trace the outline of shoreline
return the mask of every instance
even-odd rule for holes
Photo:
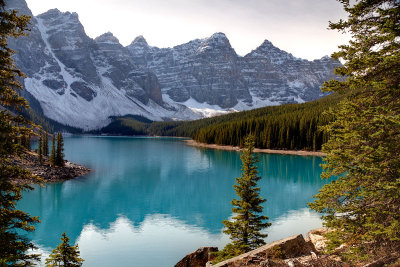
[[[43,157],[43,163],[41,164],[38,163],[38,155],[34,152],[30,151],[22,157],[17,157],[13,159],[13,163],[29,171],[33,174],[34,178],[30,180],[14,180],[15,183],[20,184],[35,184],[48,183],[61,182],[79,177],[86,175],[92,171],[92,170],[84,166],[64,160],[64,166],[51,166],[48,161],[48,157]]]
[[[266,149],[262,149],[256,148],[255,147],[254,152],[258,153],[275,154],[293,155],[304,156],[317,156],[322,157],[326,155],[325,153],[317,151],[318,152],[299,150],[300,151],[292,150],[282,150]],[[191,139],[189,140],[184,140],[185,144],[190,146],[203,148],[230,151],[241,151],[243,150],[239,147],[235,146],[231,146],[221,145],[211,144],[201,143]]]

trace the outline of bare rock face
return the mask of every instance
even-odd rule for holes
[[[202,247],[200,248],[194,252],[186,256],[174,266],[177,267],[204,267],[208,261],[212,260],[213,258],[211,254],[213,252],[217,252],[219,248],[213,247]]]
[[[148,68],[157,74],[163,94],[167,94],[171,99],[177,102],[185,102],[191,98],[200,103],[206,103],[210,105],[216,105],[223,108],[234,108],[240,110],[269,105],[275,105],[287,103],[300,103],[321,98],[324,94],[319,90],[324,81],[334,78],[334,68],[340,66],[339,62],[327,57],[312,61],[296,58],[291,54],[281,50],[266,39],[259,47],[243,57],[236,54],[225,34],[221,33],[216,33],[207,38],[194,40],[187,43],[170,48],[159,48],[149,46],[142,35],[138,37],[127,47],[131,53],[133,60],[143,67]]]
[[[197,39],[181,45],[176,46],[172,48],[165,48],[161,49],[149,46],[143,37],[138,38],[127,47],[131,51],[132,57],[144,67],[146,67],[155,72],[158,77],[163,93],[168,95],[171,99],[177,102],[184,102],[192,98],[200,103],[206,103],[210,105],[217,105],[223,108],[230,108],[238,104],[239,99],[245,100],[251,103],[251,96],[248,90],[245,79],[241,74],[241,70],[239,64],[239,57],[231,46],[229,41],[224,33],[215,33],[211,37],[203,39]]]
[[[82,25],[79,20],[77,13],[61,12],[57,9],[52,9],[38,16],[37,15],[38,26],[44,39],[52,53],[67,69],[73,77],[78,77],[88,84],[99,85],[100,83],[100,78],[97,73],[91,54],[95,44],[92,39],[87,36]]]
[[[335,77],[333,70],[341,64],[328,57],[324,57],[318,60],[310,61],[298,58],[296,58],[291,54],[281,50],[266,39],[259,47],[251,52],[241,59],[241,66],[251,94],[259,99],[268,99],[273,103],[300,103],[317,99],[325,95],[321,92],[320,88],[324,81],[329,80]]]
[[[95,57],[96,65],[100,67],[102,75],[109,78],[117,89],[125,91],[127,96],[138,99],[142,103],[147,104],[150,99],[161,105],[163,105],[161,90],[156,76],[151,72],[143,68],[138,68],[131,56],[127,48],[123,47],[112,33],[108,32],[100,36],[95,39],[98,48],[95,52]]]
[[[142,71],[140,72],[136,72],[134,75],[134,80],[135,80],[137,84],[139,84],[146,94],[147,97],[143,100],[147,104],[149,100],[150,99],[154,100],[157,104],[163,105],[163,102],[161,90],[158,80],[157,76],[153,73],[149,71],[146,72]]]
[[[80,96],[84,99],[88,101],[88,102],[92,100],[97,94],[96,92],[89,87],[84,83],[75,81],[70,86],[71,89]]]

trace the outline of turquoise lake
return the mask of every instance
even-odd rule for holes
[[[240,153],[236,152],[197,148],[188,146],[180,139],[164,138],[148,138],[71,136],[64,139],[66,159],[87,166],[93,170],[89,175],[60,183],[48,184],[43,187],[36,186],[34,191],[25,192],[18,207],[35,216],[40,216],[41,222],[29,236],[39,247],[44,258],[59,244],[61,235],[65,231],[73,243],[78,243],[82,257],[86,260],[83,265],[91,267],[110,266],[167,267],[172,266],[187,254],[202,246],[217,246],[222,248],[230,239],[222,233],[223,226],[221,222],[232,215],[230,202],[235,196],[233,186],[236,177],[240,176]],[[266,230],[269,242],[300,233],[305,234],[308,230],[322,226],[319,215],[307,208],[307,204],[324,184],[320,177],[322,160],[320,157],[267,154],[261,154],[259,164],[261,195],[268,200],[264,204],[264,214],[269,216],[272,226]]]

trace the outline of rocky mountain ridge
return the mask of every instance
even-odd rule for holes
[[[8,8],[17,10],[21,13],[32,16],[30,36],[10,40],[10,47],[18,52],[15,56],[17,66],[29,77],[24,79],[24,85],[28,98],[39,104],[34,106],[47,117],[63,124],[87,130],[103,127],[111,122],[111,118],[130,114],[143,116],[152,120],[185,120],[229,112],[233,110],[245,110],[263,106],[309,101],[323,96],[319,88],[324,81],[333,77],[333,69],[340,64],[329,58],[311,61],[299,59],[275,47],[268,40],[244,57],[238,56],[224,33],[215,33],[210,38],[198,39],[170,48],[160,48],[149,46],[143,36],[136,37],[132,43],[124,48],[110,31],[94,39],[87,36],[77,14],[53,9],[34,17],[24,0],[8,0],[7,4]]]

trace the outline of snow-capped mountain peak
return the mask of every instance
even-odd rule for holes
[[[295,58],[291,54],[281,50],[267,40],[257,48],[244,57],[238,56],[224,33],[218,32],[207,38],[194,40],[171,48],[160,48],[149,46],[143,36],[139,36],[127,47],[122,46],[114,35],[109,31],[93,40],[87,36],[77,14],[52,9],[36,17],[32,17],[31,24],[32,28],[29,36],[10,40],[10,47],[19,52],[15,56],[16,65],[29,76],[24,81],[27,96],[32,100],[33,106],[46,116],[60,123],[88,130],[105,126],[110,122],[112,116],[139,115],[155,120],[171,120],[194,119],[235,110],[243,110],[269,105],[277,105],[285,103],[299,103],[319,98],[324,94],[319,90],[324,81],[334,77],[333,69],[341,64],[326,57],[319,60],[309,61]],[[31,14],[24,0],[13,0],[7,3],[7,8],[16,9],[26,14]]]
[[[203,39],[198,49],[198,52],[203,52],[219,50],[230,50],[231,52],[235,52],[234,51],[229,41],[229,40],[224,33],[218,32],[219,33],[214,33],[211,37]]]
[[[116,44],[120,44],[118,39],[110,32],[107,32],[95,38],[95,41],[98,43],[103,43]]]
[[[148,44],[145,38],[141,35],[137,36],[132,42],[131,45],[135,45],[148,46]]]
[[[224,45],[228,44],[230,45],[229,41],[227,37],[224,33],[220,32],[217,32],[215,33],[210,37],[206,39],[210,41],[211,40],[222,45],[222,44]]]

